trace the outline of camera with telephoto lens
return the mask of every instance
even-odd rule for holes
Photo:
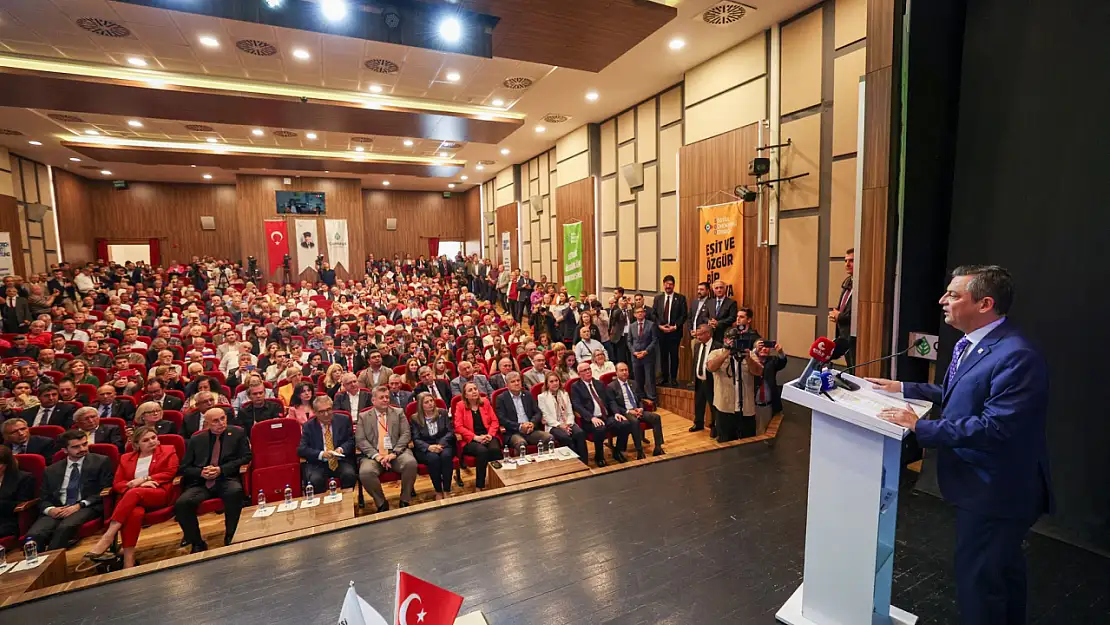
[[[734,327],[727,330],[724,336],[724,345],[729,349],[732,356],[739,357],[743,356],[753,349],[758,338],[756,333]]]
[[[282,265],[283,263],[283,268],[287,270],[290,268],[291,258],[292,257],[288,254],[283,255]]]

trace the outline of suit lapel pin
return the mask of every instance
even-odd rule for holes
[[[984,350],[981,348],[979,348],[977,352],[978,354],[982,354]]]

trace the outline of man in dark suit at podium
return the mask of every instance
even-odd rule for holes
[[[997,266],[958,266],[941,301],[946,323],[965,333],[956,345],[942,385],[869,379],[876,387],[891,392],[902,391],[907,398],[925,399],[941,406],[939,419],[921,420],[909,409],[885,408],[879,416],[915,432],[920,446],[937,449],[938,482],[944,498],[956,507],[955,575],[962,624],[973,625],[1025,624],[1027,590],[1025,561],[1021,546],[1026,533],[1039,516],[1054,509],[1045,432],[1048,397],[1048,374],[1045,360],[1006,317],[1013,300],[1012,278],[1007,270]]]

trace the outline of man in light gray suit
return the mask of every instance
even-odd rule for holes
[[[382,489],[380,478],[381,472],[390,471],[401,475],[400,508],[409,506],[417,472],[418,464],[408,447],[411,441],[411,429],[402,409],[390,406],[390,393],[388,387],[378,386],[372,392],[372,409],[359,413],[356,443],[364,456],[359,468],[359,478],[363,486],[371,495],[379,512],[388,510],[389,506]]]
[[[658,343],[656,327],[655,323],[646,320],[646,310],[642,307],[638,307],[634,313],[635,321],[632,322],[630,330],[630,348],[633,364],[633,374],[635,379],[644,390],[645,396],[652,401],[656,401],[655,377]]]
[[[492,395],[493,389],[488,379],[483,375],[475,372],[473,364],[467,361],[462,361],[458,363],[458,377],[452,380],[450,384],[452,396],[462,395],[462,390],[466,383],[475,383],[481,393],[485,394],[488,397]]]

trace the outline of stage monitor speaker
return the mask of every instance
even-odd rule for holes
[[[48,206],[41,204],[27,204],[25,209],[27,220],[37,222],[42,221],[49,208]]]
[[[643,164],[639,163],[633,163],[621,167],[621,173],[626,183],[630,189],[636,189],[644,185],[644,181]]]
[[[386,231],[397,231],[397,218],[386,218]]]
[[[201,226],[202,230],[216,230],[214,216],[201,216]]]

